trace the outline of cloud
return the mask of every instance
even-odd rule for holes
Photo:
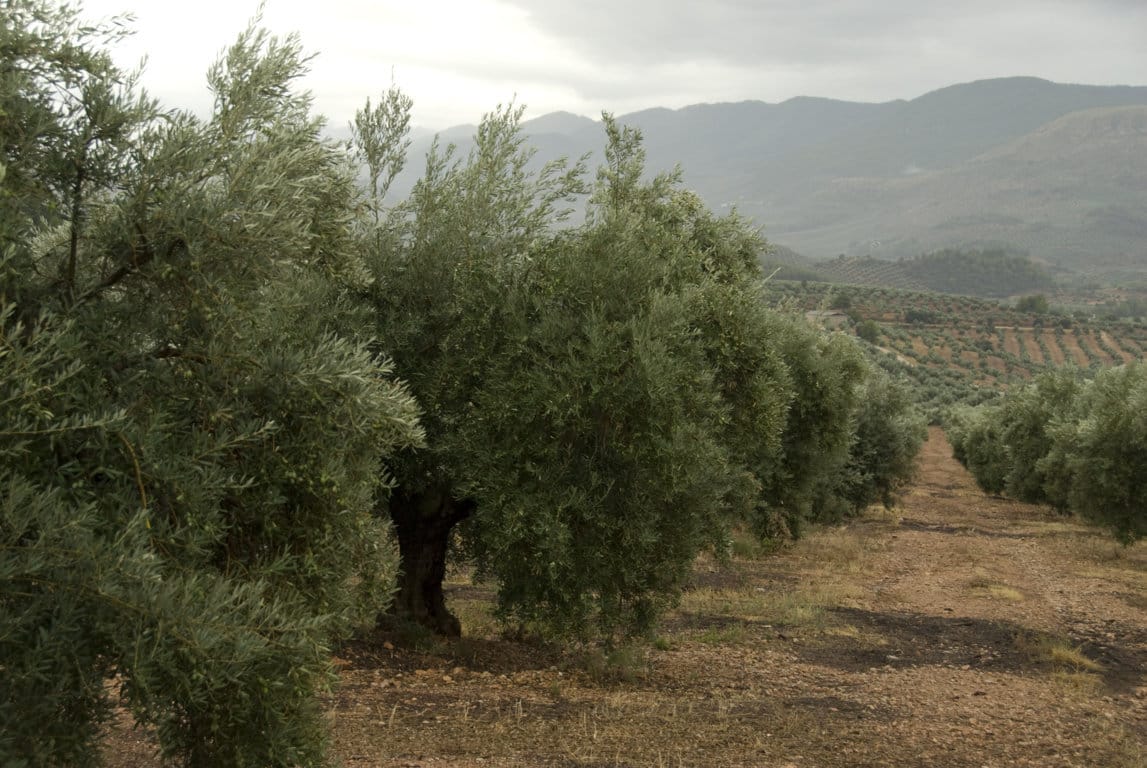
[[[924,3],[917,0],[708,0],[705,4],[680,0],[581,0],[512,0],[545,35],[593,60],[624,70],[644,71],[655,78],[670,64],[702,66],[697,75],[678,81],[683,92],[696,91],[705,74],[719,70],[737,81],[735,86],[709,81],[713,91],[737,89],[746,98],[782,98],[800,94],[866,100],[910,97],[939,86],[978,78],[1027,74],[1056,79],[1105,83],[1133,80],[1147,69],[1147,50],[1138,40],[1147,25],[1147,5],[1137,0],[1107,0],[1085,3],[1039,0],[963,0],[958,3]]]
[[[1140,39],[1147,26],[1147,2],[1137,0],[963,0],[941,4],[914,0],[426,0],[328,0],[320,4],[291,0],[267,0],[263,23],[275,33],[300,32],[306,50],[319,52],[305,85],[315,93],[317,108],[338,124],[345,123],[368,96],[374,97],[394,80],[415,99],[415,122],[437,128],[476,120],[497,104],[514,99],[529,106],[529,116],[562,109],[595,117],[602,109],[620,114],[654,106],[681,107],[692,103],[758,99],[777,102],[801,94],[870,102],[909,98],[946,85],[989,77],[1032,75],[1061,82],[1108,83],[1141,82],[1147,67],[1147,48]],[[203,112],[210,103],[202,73],[256,12],[257,0],[201,0],[189,5],[161,0],[85,0],[86,16],[98,17],[135,7],[138,35],[119,50],[120,61],[129,65],[149,54],[145,84],[166,102]]]

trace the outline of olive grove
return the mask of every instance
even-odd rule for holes
[[[274,38],[252,24],[208,72],[215,108],[206,119],[158,105],[107,55],[122,27],[84,25],[76,10],[40,0],[3,0],[0,22],[0,678],[0,763],[18,765],[94,763],[101,725],[119,705],[154,731],[165,758],[193,765],[319,765],[326,744],[318,695],[329,685],[332,644],[396,615],[450,635],[462,630],[445,603],[442,584],[449,559],[496,585],[499,616],[509,624],[561,637],[606,638],[648,632],[677,597],[698,552],[724,553],[736,525],[775,539],[798,535],[803,522],[853,513],[891,496],[910,473],[923,428],[895,382],[871,371],[854,342],[764,304],[758,258],[766,245],[745,220],[714,216],[674,173],[649,174],[638,133],[605,118],[606,163],[590,179],[582,162],[535,166],[513,106],[487,115],[467,156],[436,145],[410,198],[391,203],[386,190],[406,160],[410,102],[395,88],[357,114],[350,144],[331,141],[296,82],[308,62],[296,37]]]

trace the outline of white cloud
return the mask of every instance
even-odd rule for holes
[[[476,119],[499,103],[516,98],[537,113],[562,108],[573,96],[562,80],[588,74],[578,57],[531,27],[523,10],[492,0],[453,0],[426,3],[331,0],[322,4],[270,0],[264,10],[262,24],[276,34],[300,33],[305,51],[317,53],[304,85],[315,93],[317,107],[336,123],[344,123],[365,100],[388,88],[392,77],[415,101],[415,122],[440,127]],[[204,76],[209,65],[235,38],[259,9],[255,3],[208,0],[187,4],[156,0],[88,0],[83,14],[90,18],[104,18],[126,10],[134,14],[136,34],[120,45],[115,56],[129,67],[146,55],[145,86],[166,103],[205,112],[211,103]]]

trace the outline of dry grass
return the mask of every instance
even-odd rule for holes
[[[491,638],[501,634],[502,628],[493,615],[491,598],[483,596],[474,597],[456,598],[450,601],[450,609],[460,621],[465,636],[479,638]]]
[[[991,577],[983,568],[975,568],[976,576],[967,582],[967,588],[974,594],[1008,602],[1020,602],[1026,599],[1022,591],[1018,589]]]
[[[837,622],[830,614],[832,608],[854,605],[866,592],[865,585],[873,557],[885,548],[877,539],[844,527],[816,528],[799,541],[762,564],[757,557],[739,559],[730,566],[745,585],[694,588],[685,592],[675,615],[687,625],[708,624],[693,639],[711,645],[752,643],[759,633],[756,629],[782,628],[818,633],[834,628]],[[753,576],[764,565],[774,569],[779,563],[788,563],[800,569],[802,576],[798,583],[781,586],[761,585]]]
[[[686,615],[733,619],[748,623],[761,623],[784,626],[823,629],[826,609],[846,604],[858,591],[842,584],[806,582],[794,589],[776,590],[765,587],[752,587],[734,590],[724,589],[692,589],[684,595],[678,611]]]
[[[853,576],[862,575],[868,570],[874,556],[887,550],[887,540],[874,535],[867,535],[847,526],[815,529],[793,548],[793,556],[812,563],[813,569],[835,576]]]
[[[1071,694],[1081,694],[1086,697],[1095,696],[1102,692],[1103,682],[1100,676],[1091,672],[1083,671],[1074,671],[1058,670],[1052,673],[1052,678],[1056,684]]]
[[[1099,672],[1103,670],[1102,665],[1085,655],[1081,647],[1072,645],[1064,639],[1043,633],[1019,633],[1013,638],[1017,649],[1035,663],[1049,665],[1057,672],[1079,673],[1084,672]]]
[[[1133,545],[1123,545],[1113,540],[1106,534],[1088,530],[1085,535],[1077,535],[1062,541],[1062,548],[1065,553],[1079,560],[1102,565],[1111,565],[1123,570],[1137,570],[1147,572],[1147,547],[1141,543]]]
[[[1012,602],[1019,602],[1025,599],[1023,593],[1016,589],[1002,584],[995,584],[988,586],[987,590],[990,596],[997,599]]]
[[[975,594],[1008,602],[1021,602],[1026,598],[1021,591],[1013,587],[990,580],[978,578],[968,582],[968,589]]]
[[[727,754],[728,744],[736,744],[744,755],[758,755],[770,763],[779,756],[778,747],[816,725],[807,715],[786,713],[781,705],[765,705],[735,694],[706,697],[684,696],[671,700],[653,693],[628,689],[601,691],[570,686],[556,698],[513,695],[498,701],[484,699],[467,707],[433,708],[420,701],[397,705],[398,715],[385,711],[371,715],[373,722],[357,732],[357,744],[342,743],[345,763],[377,766],[379,754],[374,746],[384,739],[386,754],[400,756],[398,765],[423,764],[410,758],[425,754],[428,744],[433,743],[439,760],[455,766],[489,762],[496,765],[535,765],[539,764],[558,765],[707,765],[707,756]],[[428,742],[427,736],[441,734],[435,742]]]

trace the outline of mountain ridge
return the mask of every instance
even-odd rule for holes
[[[1033,77],[1021,76],[957,83],[912,98],[878,102],[854,102],[815,96],[797,96],[778,103],[751,100],[695,104],[677,109],[653,108],[618,116],[617,122],[643,130],[649,173],[681,167],[684,182],[716,210],[736,209],[762,226],[768,237],[814,259],[848,256],[906,257],[941,248],[998,245],[1030,252],[1034,259],[1078,271],[1132,266],[1147,268],[1147,187],[1147,145],[1138,131],[1143,119],[1133,110],[1147,107],[1147,86],[1063,84]],[[600,121],[570,113],[552,113],[524,122],[521,128],[537,151],[535,163],[590,153],[592,164],[600,162],[604,136]],[[441,134],[465,153],[469,145],[462,125]]]

